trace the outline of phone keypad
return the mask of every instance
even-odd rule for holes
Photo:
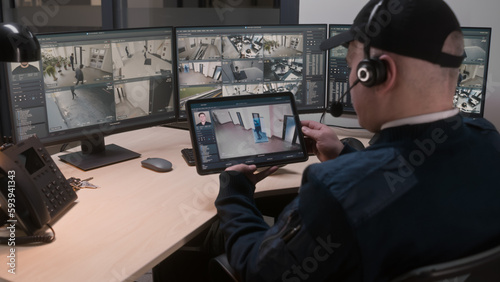
[[[77,199],[77,195],[67,180],[63,176],[59,169],[53,161],[49,154],[45,150],[42,146],[36,149],[40,156],[46,164],[44,168],[36,173],[32,178],[37,182],[42,183],[41,191],[45,198],[45,204],[52,218],[53,217],[57,216],[59,212],[63,210],[67,207],[74,201]]]
[[[65,204],[69,201],[67,200],[73,198],[70,196],[71,192],[66,189],[64,183],[57,183],[56,181],[52,181],[46,185],[47,186],[41,189],[46,198],[46,205],[51,215],[56,212],[65,207]],[[69,190],[73,191],[70,186]]]
[[[27,202],[24,204],[22,214],[16,212],[16,217],[19,219],[21,227],[29,234],[35,234],[42,229],[44,224],[52,222],[61,215],[63,211],[69,208],[77,198],[77,195],[41,142],[35,137],[30,137],[2,151],[11,162],[9,169],[18,170],[19,176],[28,179],[18,182],[28,187],[22,187],[21,193],[17,195]]]

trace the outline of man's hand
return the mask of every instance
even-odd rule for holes
[[[258,173],[255,173],[257,169],[256,165],[239,164],[226,168],[225,171],[238,171],[246,175],[246,176],[254,185],[268,176],[275,172],[278,168],[277,166],[270,167]]]
[[[302,131],[305,136],[307,141],[309,142],[308,147],[308,151],[314,153],[318,158],[322,162],[329,160],[334,159],[338,156],[344,147],[333,130],[327,126],[318,122],[305,120],[301,122],[302,126]]]

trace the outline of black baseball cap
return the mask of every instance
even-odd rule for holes
[[[464,56],[456,56],[442,52],[443,44],[450,33],[454,31],[461,31],[460,25],[455,15],[448,5],[443,0],[370,0],[362,9],[356,17],[350,29],[326,40],[321,43],[320,48],[326,50],[342,45],[346,47],[350,41],[357,40],[368,46],[372,46],[387,51],[406,56],[424,60],[446,67],[458,68],[463,60]]]

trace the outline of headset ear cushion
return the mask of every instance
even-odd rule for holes
[[[377,58],[373,59],[365,59],[361,61],[358,65],[357,70],[357,76],[360,81],[364,86],[368,87],[372,87],[379,84],[383,83],[386,79],[386,67],[384,62]]]

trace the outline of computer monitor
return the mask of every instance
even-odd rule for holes
[[[462,115],[474,117],[482,117],[484,113],[485,98],[491,34],[491,28],[467,27],[462,27],[462,31],[464,36],[465,50],[465,58],[460,68],[460,74],[454,99],[454,105],[461,110]],[[339,46],[329,50],[328,61],[328,87],[327,108],[330,109],[332,102],[337,101],[349,86],[349,72],[346,61],[347,47]],[[330,37],[347,30],[352,26],[344,25],[331,24],[329,27],[329,35]],[[346,95],[341,101],[343,105],[344,113],[355,114],[350,95]]]
[[[139,154],[113,144],[104,145],[104,136],[130,130],[162,124],[176,120],[175,83],[173,68],[173,28],[169,27],[44,34],[37,35],[41,48],[42,60],[26,63],[7,63],[5,79],[8,83],[8,88],[13,138],[16,143],[36,134],[43,144],[50,145],[75,141],[82,141],[82,152],[61,156],[61,159],[85,170],[140,156]]]
[[[454,100],[454,105],[461,110],[462,114],[466,116],[477,117],[483,117],[484,113],[486,90],[488,68],[491,34],[491,28],[467,27],[462,27],[462,31],[464,36],[465,50],[465,58],[461,66]]]
[[[329,50],[328,53],[327,87],[327,109],[330,110],[332,103],[338,101],[342,103],[343,107],[343,113],[348,114],[354,114],[355,112],[351,102],[351,98],[350,95],[345,95],[343,99],[339,100],[349,87],[349,70],[346,59],[348,49],[343,46],[339,46]],[[350,29],[351,25],[335,24],[329,24],[329,37],[332,37],[340,33]]]
[[[318,48],[327,35],[327,24],[304,24],[299,25],[237,26],[191,27],[176,27],[176,37],[179,107],[179,119],[186,119],[185,106],[186,100],[227,96],[289,92],[293,92],[299,113],[324,111],[325,106],[326,58],[326,53]]]

